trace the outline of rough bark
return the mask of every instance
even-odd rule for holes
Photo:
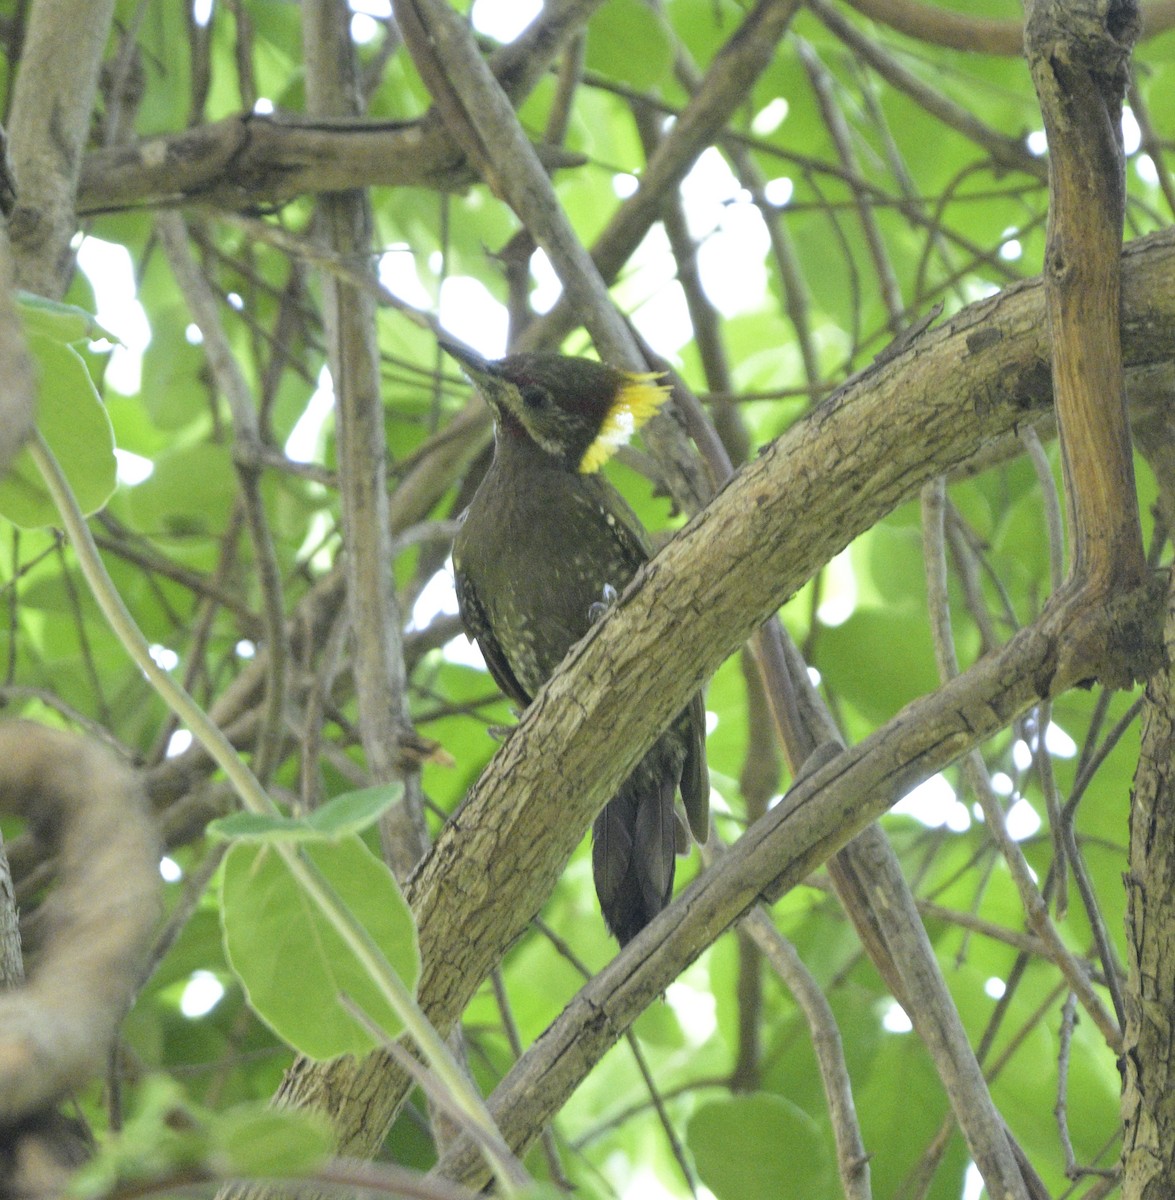
[[[1129,978],[1126,994],[1125,1074],[1122,1108],[1124,1126],[1122,1200],[1162,1200],[1175,1194],[1175,673],[1169,665],[1175,655],[1175,594],[1169,597],[1165,637],[1168,665],[1148,682],[1141,748],[1131,811],[1129,871],[1126,876],[1128,906],[1126,919]]]
[[[420,923],[424,963],[420,1001],[442,1031],[455,1021],[475,987],[539,908],[595,811],[692,690],[813,572],[859,533],[936,477],[1048,410],[1048,347],[1039,282],[1015,288],[968,309],[829,401],[742,471],[716,501],[670,543],[542,693],[409,884],[409,896]],[[280,1093],[283,1103],[316,1105],[335,1115],[345,1151],[366,1154],[379,1142],[405,1088],[386,1059],[376,1055],[361,1063],[295,1064]],[[1164,236],[1126,254],[1124,335],[1127,355],[1153,361],[1157,337],[1175,340],[1175,298],[1167,282],[1175,254],[1175,237]],[[1047,654],[1034,666],[1037,696],[1047,693],[1061,664]],[[652,647],[671,635],[677,655],[658,655]],[[1100,625],[1072,633],[1095,641],[1108,632]],[[720,931],[708,928],[693,932],[704,943]],[[823,843],[816,862],[837,847]],[[551,789],[553,778],[575,784]]]
[[[65,292],[71,258],[70,242],[77,228],[75,197],[83,150],[88,139],[100,66],[112,21],[115,0],[95,0],[81,12],[73,0],[37,0],[30,7],[19,71],[13,92],[8,132],[17,199],[9,225],[18,286],[55,299]]]

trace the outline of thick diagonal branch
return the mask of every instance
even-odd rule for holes
[[[476,987],[541,906],[595,811],[688,694],[819,566],[923,485],[1047,410],[1047,346],[1039,285],[1021,287],[974,306],[818,410],[742,471],[710,507],[678,535],[538,699],[411,881],[407,891],[420,924],[424,966],[419,998],[431,1020],[443,1031],[455,1022]],[[282,1103],[315,1105],[335,1115],[345,1152],[371,1153],[409,1086],[383,1055],[358,1062],[297,1063],[281,1088]],[[1129,346],[1139,349],[1158,326],[1175,326],[1175,301],[1160,284],[1175,265],[1175,238],[1153,238],[1148,254],[1134,254],[1127,293]],[[1043,693],[1061,663],[1047,658],[1034,667]],[[672,657],[657,650],[672,641]]]

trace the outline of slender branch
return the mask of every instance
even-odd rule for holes
[[[412,732],[406,704],[406,677],[401,636],[403,622],[388,565],[392,559],[390,507],[387,490],[387,456],[374,304],[371,293],[328,275],[323,285],[328,357],[338,406],[339,480],[343,513],[348,609],[356,641],[354,668],[363,749],[375,780],[404,779],[406,798],[381,821],[385,853],[400,878],[406,878],[422,854],[427,841],[418,769],[413,769],[399,751]],[[316,115],[330,117],[354,116],[358,107],[357,71],[347,12],[328,0],[311,0],[303,6],[303,37],[307,61],[308,104]],[[368,195],[355,190],[321,197],[318,213],[321,235],[333,257],[346,261],[368,261],[372,242],[372,217]]]
[[[922,0],[846,0],[847,4],[863,15],[918,41],[962,51],[1018,58],[1024,51],[1024,27],[1021,21],[977,18]],[[1142,38],[1154,37],[1175,26],[1175,2],[1171,0],[1153,0],[1142,5]]]
[[[803,963],[795,949],[778,931],[762,907],[751,912],[740,927],[746,930],[772,967],[788,987],[808,1022],[826,1096],[837,1148],[837,1159],[845,1200],[867,1200],[872,1195],[868,1159],[857,1118],[839,1031],[831,1007],[816,981]]]

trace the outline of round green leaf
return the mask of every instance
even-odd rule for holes
[[[280,1109],[243,1105],[214,1119],[210,1124],[210,1157],[219,1173],[227,1176],[292,1177],[307,1174],[321,1164],[332,1152],[332,1137],[324,1118],[309,1110]]]
[[[66,344],[84,340],[104,338],[113,343],[119,339],[101,326],[89,312],[75,305],[55,301],[32,293],[20,291],[16,293],[16,306],[27,335],[43,335],[57,342]]]
[[[221,916],[227,956],[254,1010],[278,1035],[306,1056],[323,1061],[344,1054],[364,1054],[377,1044],[371,1030],[354,1015],[348,1004],[364,1012],[390,1038],[401,1032],[401,1022],[371,978],[290,871],[280,854],[268,847],[238,841],[228,852],[222,877]],[[419,957],[412,915],[389,869],[354,835],[339,841],[304,844],[300,852],[311,860],[375,942],[410,991],[419,976]]]
[[[721,1200],[802,1200],[833,1195],[836,1189],[826,1142],[815,1122],[805,1112],[781,1096],[764,1092],[714,1102],[699,1109],[688,1124],[688,1142],[703,1182]]]
[[[37,425],[61,467],[83,512],[89,514],[102,507],[113,491],[117,480],[112,426],[80,354],[70,346],[41,334],[30,334],[27,343],[37,365],[39,377]],[[27,449],[20,453],[0,485],[0,513],[25,529],[60,523],[59,514]]]
[[[402,795],[403,785],[397,782],[340,794],[302,818],[241,812],[210,822],[206,831],[211,835],[226,840],[241,840],[270,844],[280,841],[305,842],[327,840],[334,841],[361,832],[372,824]]]

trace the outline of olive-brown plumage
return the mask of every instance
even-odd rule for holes
[[[509,697],[524,708],[590,626],[608,595],[622,590],[649,555],[648,540],[636,516],[596,468],[664,399],[651,377],[630,375],[590,360],[545,354],[518,354],[496,362],[483,361],[465,348],[443,342],[490,405],[495,421],[494,457],[464,516],[452,550],[459,606],[466,633],[477,642],[496,682]],[[680,788],[691,830],[703,842],[707,831],[709,784],[704,742],[704,711],[700,693],[647,753],[593,825],[593,874],[605,921],[623,946],[670,901],[680,828],[673,804]]]

